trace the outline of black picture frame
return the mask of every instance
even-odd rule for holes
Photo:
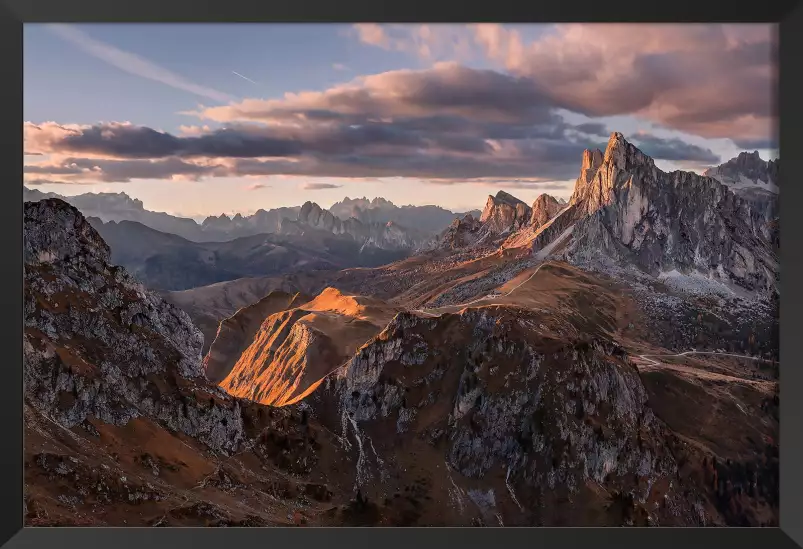
[[[385,528],[269,528],[204,529],[195,528],[23,528],[22,309],[22,186],[23,148],[22,31],[24,23],[45,22],[569,22],[778,22],[780,37],[779,135],[785,161],[779,169],[785,198],[793,206],[801,189],[795,167],[803,129],[800,53],[803,49],[803,5],[794,1],[767,1],[759,3],[706,3],[681,0],[658,3],[629,0],[602,3],[591,0],[562,0],[558,2],[438,2],[415,0],[387,3],[358,0],[295,0],[291,2],[266,2],[235,0],[0,0],[0,59],[3,99],[0,103],[0,171],[2,175],[0,217],[3,258],[0,262],[3,366],[0,386],[4,448],[0,455],[0,542],[9,548],[48,547],[180,547],[255,547],[277,544],[281,546],[347,546],[418,547],[425,543],[469,547],[545,545],[550,546],[602,545],[662,548],[725,546],[732,547],[803,547],[803,475],[800,470],[803,408],[800,359],[803,355],[799,280],[803,280],[795,236],[803,220],[790,206],[790,215],[781,215],[785,246],[782,256],[783,278],[792,282],[782,285],[780,340],[781,419],[780,424],[781,483],[780,528],[641,528],[617,529],[579,528],[510,528],[504,529],[400,528],[388,533]]]

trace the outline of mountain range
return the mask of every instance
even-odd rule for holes
[[[358,212],[346,220],[311,203],[301,207],[286,234],[260,235],[190,249],[187,241],[137,225],[141,246],[201,272],[201,263],[248,271],[248,277],[157,296],[117,265],[116,252],[132,266],[145,251],[125,249],[131,222],[89,221],[75,208],[56,198],[25,203],[26,513],[28,524],[230,525],[539,526],[757,526],[778,524],[778,356],[777,161],[767,165],[749,154],[706,174],[664,172],[619,133],[612,133],[605,151],[586,150],[568,203],[543,194],[531,206],[504,191],[489,197],[483,210],[449,220],[436,239],[395,231],[397,222],[359,212],[387,209],[382,201],[345,201],[335,209]],[[404,256],[361,268],[339,268],[336,258],[349,255],[331,244],[349,241],[358,251],[368,245]],[[310,257],[331,260],[331,268],[297,268]]]
[[[270,209],[260,209],[254,214],[245,216],[239,213],[231,217],[225,214],[206,217],[201,224],[191,219],[145,209],[142,201],[130,197],[124,193],[87,193],[67,197],[24,187],[23,197],[25,202],[57,197],[75,206],[86,216],[100,219],[104,222],[134,221],[161,232],[177,235],[194,242],[219,242],[257,234],[280,233],[285,221],[294,221],[298,219],[301,206]],[[416,233],[435,234],[442,230],[456,217],[463,216],[436,206],[398,206],[380,197],[372,201],[365,199],[347,199],[333,205],[328,211],[341,220],[360,227],[353,232],[378,232],[389,223],[403,231],[415,229]],[[479,215],[478,211],[470,212]]]

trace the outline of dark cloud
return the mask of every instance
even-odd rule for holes
[[[721,158],[709,149],[687,143],[677,138],[663,138],[645,133],[641,133],[631,136],[631,140],[647,155],[659,160],[678,161],[693,163],[710,164],[717,164]]]
[[[775,139],[733,139],[734,144],[738,147],[747,151],[762,150],[778,150],[778,141]]]
[[[245,130],[227,129],[217,130],[203,136],[181,137],[140,126],[126,125],[95,125],[64,137],[60,143],[60,152],[97,154],[123,158],[162,158],[174,156],[187,157],[277,157],[297,155],[302,151],[299,144],[290,140],[273,138],[271,136]]]
[[[602,137],[608,137],[612,132],[608,130],[607,125],[600,123],[585,123],[574,126],[574,129],[585,134],[590,135]]]

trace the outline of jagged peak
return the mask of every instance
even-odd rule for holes
[[[654,160],[644,153],[634,145],[626,140],[624,136],[621,132],[613,132],[610,137],[604,156],[603,163],[607,163],[612,164],[620,169],[626,169],[633,166],[641,165],[654,166]]]
[[[740,152],[736,159],[762,160],[758,151],[759,150],[756,150],[752,152],[746,151]]]
[[[502,202],[515,207],[516,205],[521,204],[526,204],[525,202],[510,194],[500,189],[495,196],[488,196],[494,203],[498,202]]]

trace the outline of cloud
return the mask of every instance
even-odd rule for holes
[[[271,186],[259,183],[257,183],[246,187],[245,189],[249,191],[254,191],[266,188],[270,188]]]
[[[324,183],[305,183],[301,188],[305,190],[317,190],[332,189],[341,188],[343,185]]]
[[[555,30],[529,43],[524,42],[518,32],[498,25],[473,25],[476,40],[483,45],[487,56],[513,74],[531,79],[539,91],[569,110],[591,116],[635,114],[674,129],[710,138],[758,138],[767,136],[777,116],[774,100],[774,89],[777,84],[777,41],[772,25],[746,24],[571,24],[555,26]]]
[[[49,179],[38,179],[27,179],[23,182],[25,186],[31,186],[54,185],[95,185],[96,183],[91,181],[83,182],[69,181]]]
[[[186,137],[178,137],[168,133],[128,123],[112,123],[89,126],[64,126],[51,122],[38,125],[27,122],[24,126],[25,145],[32,151],[95,155],[105,157],[137,159],[151,159],[177,156],[189,158],[194,157],[263,157],[291,156],[300,152],[299,146],[291,139],[273,138],[265,132],[252,128],[231,129],[227,128],[209,131],[196,130]]]
[[[630,140],[646,154],[657,160],[678,161],[693,164],[717,164],[721,158],[709,149],[685,142],[677,138],[662,138],[648,133],[640,132],[630,137]]]
[[[24,178],[26,183],[33,180],[55,178],[65,183],[129,182],[134,179],[150,179],[197,180],[205,176],[222,176],[228,173],[224,166],[215,162],[191,163],[175,158],[156,160],[145,159],[141,160],[127,160],[65,157],[54,161],[24,165]]]
[[[25,149],[54,156],[58,162],[34,165],[25,169],[40,175],[66,172],[71,178],[113,181],[141,178],[173,177],[184,178],[287,175],[326,177],[407,177],[444,181],[471,181],[486,178],[537,181],[560,181],[576,177],[583,149],[605,147],[607,128],[598,122],[571,125],[559,114],[553,101],[536,88],[530,80],[489,70],[472,69],[453,63],[439,63],[429,69],[393,71],[359,78],[324,91],[289,94],[278,100],[247,100],[197,112],[198,117],[222,123],[223,128],[182,127],[180,136],[125,122],[84,125],[62,125],[52,122],[24,124]],[[697,161],[707,160],[712,152],[676,139],[671,141],[641,136],[657,158]]]
[[[332,66],[333,69],[339,71],[344,71],[351,70],[346,65],[339,63],[334,63]]]
[[[272,176],[368,178],[407,177],[447,184],[492,180],[532,186],[573,179],[577,175],[583,148],[603,148],[612,128],[588,117],[622,111],[650,119],[657,117],[713,135],[724,135],[737,143],[757,143],[773,133],[762,133],[761,113],[753,103],[760,78],[750,79],[717,108],[707,89],[693,90],[693,77],[675,77],[674,70],[707,68],[708,58],[725,59],[728,70],[737,73],[752,66],[760,74],[768,38],[754,29],[740,36],[716,25],[708,45],[701,30],[675,31],[675,27],[634,25],[630,36],[621,37],[621,26],[562,26],[528,44],[516,32],[497,25],[466,26],[486,52],[504,65],[504,71],[472,68],[453,62],[441,62],[423,70],[398,70],[362,76],[324,90],[289,93],[278,99],[248,99],[190,112],[206,125],[180,127],[178,135],[123,121],[88,125],[26,122],[24,129],[26,151],[49,156],[47,161],[26,166],[26,178],[72,181],[127,181],[145,178],[199,179],[207,177]],[[720,159],[711,149],[680,136],[668,138],[642,132],[628,137],[654,158],[685,164],[712,164]],[[364,40],[392,44],[395,31],[369,25],[361,31]],[[670,109],[673,102],[699,112],[693,97],[677,98],[694,91],[709,110],[695,118]],[[432,26],[434,34],[447,35],[454,27]],[[581,123],[571,123],[572,112],[586,114]],[[711,74],[696,77],[703,85],[710,82]],[[731,66],[746,56],[745,66]],[[418,37],[423,26],[413,26]]]
[[[91,55],[119,69],[134,75],[161,83],[171,87],[210,99],[214,101],[224,103],[234,100],[232,96],[209,87],[197,84],[171,71],[135,54],[120,49],[93,38],[74,26],[65,24],[49,24],[48,28],[52,32]]]
[[[481,50],[467,26],[454,24],[388,24],[363,23],[353,25],[354,34],[361,43],[390,51],[405,52],[425,61],[452,60],[466,61],[481,55]]]
[[[590,116],[636,115],[669,128],[709,138],[762,139],[771,133],[778,114],[774,100],[778,77],[777,65],[778,47],[775,26],[767,24],[558,24],[528,41],[518,29],[499,24],[437,25],[381,25],[355,26],[357,36],[363,43],[432,60],[454,59],[473,60],[484,57],[509,74],[529,80],[534,90],[562,108]]]
[[[353,26],[361,42],[371,45],[386,48],[390,46],[390,38],[386,35],[382,26],[374,23],[361,23],[353,25]]]
[[[742,149],[751,151],[758,150],[778,150],[778,140],[774,138],[759,138],[757,139],[734,139],[733,141],[736,146]]]
[[[612,132],[608,129],[606,125],[601,123],[583,123],[575,126],[574,129],[577,131],[590,135],[601,137],[605,137],[609,136]]]

